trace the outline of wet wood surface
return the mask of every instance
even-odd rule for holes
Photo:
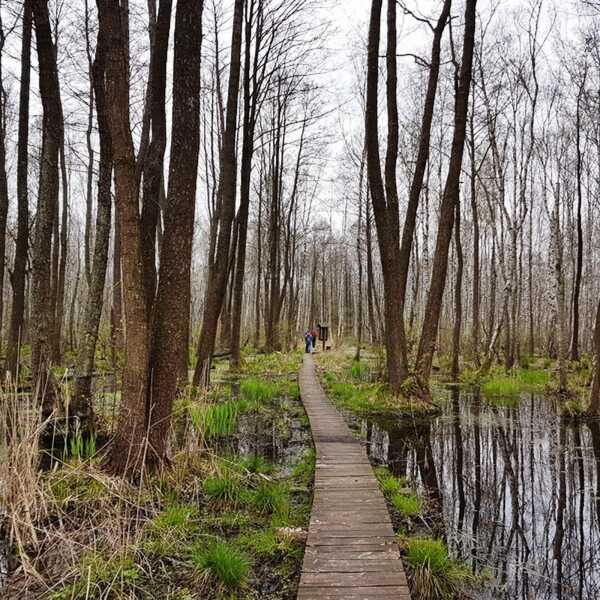
[[[313,358],[307,353],[299,374],[300,394],[310,421],[316,452],[315,491],[301,578],[297,596],[298,600],[410,600],[410,594],[387,508],[365,451],[358,440],[352,435],[342,416],[328,400],[317,378]]]

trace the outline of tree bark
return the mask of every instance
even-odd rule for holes
[[[47,4],[46,0],[31,0],[32,11],[36,32],[40,90],[43,110],[42,143],[38,199],[32,261],[32,348],[31,363],[34,392],[43,399],[44,411],[47,415],[52,410],[53,396],[49,383],[52,346],[50,287],[51,275],[52,238],[57,211],[59,187],[59,153],[63,138],[63,127],[59,85],[56,61],[56,54],[51,31]]]
[[[209,269],[203,321],[198,348],[198,357],[193,380],[194,385],[207,384],[211,359],[213,353],[218,321],[222,306],[228,272],[227,268],[236,200],[236,173],[235,142],[236,138],[241,55],[244,0],[235,0],[232,33],[230,69],[228,88],[226,123],[221,152],[219,190],[220,198],[218,214],[218,223],[219,229],[216,247],[216,259]]]
[[[455,96],[454,121],[454,131],[448,172],[441,207],[431,281],[426,306],[421,337],[417,354],[416,369],[420,384],[425,395],[429,395],[429,378],[436,344],[442,300],[445,287],[448,262],[448,252],[453,229],[456,206],[459,200],[461,172],[465,138],[471,80],[476,18],[476,0],[467,0],[465,8],[465,29],[460,74]]]
[[[144,279],[140,221],[134,151],[129,118],[129,96],[127,34],[127,27],[124,22],[127,15],[114,0],[98,0],[99,26],[106,41],[106,98],[109,129],[112,143],[115,177],[115,196],[119,218],[123,292],[126,330],[125,341],[126,355],[123,376],[121,406],[109,458],[109,466],[112,471],[122,473],[137,471],[143,467],[146,452],[147,410],[147,380],[149,361],[149,330]]]
[[[173,401],[176,396],[181,362],[187,355],[191,291],[190,286],[199,146],[200,142],[199,119],[200,73],[203,1],[194,0],[178,0],[176,12],[174,49],[172,137],[165,219],[157,295],[154,312],[150,401],[150,464],[159,464],[167,458],[170,423]]]
[[[6,94],[3,83],[2,74],[2,53],[4,52],[5,36],[2,20],[0,16],[0,351],[2,347],[2,338],[4,307],[4,293],[6,237],[6,230],[9,205],[9,201],[6,168],[6,133],[5,129],[6,109]]]
[[[99,30],[95,57],[93,61],[91,74],[96,108],[100,149],[97,200],[96,231],[92,266],[90,272],[90,284],[81,335],[81,345],[78,351],[72,403],[73,415],[79,419],[82,429],[93,429],[93,409],[91,399],[91,388],[99,326],[102,313],[105,282],[108,262],[110,232],[111,228],[111,205],[112,149],[107,114],[104,79],[106,64],[106,48],[102,30]]]
[[[29,240],[28,174],[29,102],[30,92],[32,19],[31,0],[26,0],[24,4],[23,15],[21,58],[21,69],[19,101],[17,168],[17,236],[15,246],[15,256],[13,270],[11,276],[12,292],[12,302],[6,364],[5,368],[15,379],[18,373],[19,353],[23,337],[26,274]]]
[[[149,81],[150,113],[152,137],[143,163],[143,180],[141,220],[145,286],[147,298],[147,311],[150,316],[156,291],[157,273],[156,269],[157,235],[157,228],[160,217],[160,199],[162,184],[163,165],[166,143],[165,93],[166,83],[167,58],[171,16],[172,0],[160,0],[158,14],[154,30]]]
[[[378,82],[379,74],[378,61],[382,0],[372,0],[368,44],[367,86],[365,120],[365,138],[367,162],[367,172],[378,238],[384,287],[385,341],[389,385],[393,392],[399,393],[408,373],[406,361],[406,344],[403,338],[402,305],[400,294],[399,222],[398,201],[395,174],[398,150],[398,118],[396,96],[397,77],[396,72],[396,3],[392,0],[388,5],[387,79],[386,84],[388,127],[388,142],[385,164],[385,190],[380,167],[378,124]]]

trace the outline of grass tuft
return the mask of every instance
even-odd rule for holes
[[[411,590],[416,600],[452,600],[458,597],[462,597],[466,589],[473,586],[477,580],[468,568],[450,559],[447,547],[443,541],[430,538],[417,537],[408,540],[407,545],[406,559],[413,569]]]
[[[234,506],[238,504],[244,495],[244,488],[238,478],[234,475],[230,473],[224,473],[223,475],[211,476],[206,478],[203,483],[203,493],[210,502],[218,504],[229,504]]]
[[[414,517],[420,514],[422,510],[422,503],[418,497],[414,494],[394,493],[389,500],[396,510],[402,515],[406,517]]]
[[[108,558],[97,552],[90,552],[82,554],[78,568],[78,574],[74,582],[54,592],[51,596],[52,600],[76,600],[92,598],[117,597],[128,597],[128,592],[131,592],[136,582],[140,578],[141,572],[130,556],[118,553]]]
[[[249,560],[240,550],[233,545],[222,540],[217,540],[206,545],[197,545],[192,548],[190,559],[195,569],[206,579],[218,588],[230,591],[241,589],[246,584],[250,566]]]

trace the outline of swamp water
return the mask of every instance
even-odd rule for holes
[[[487,575],[486,584],[476,597],[481,600],[501,599],[546,600],[592,600],[600,597],[600,421],[570,421],[559,415],[552,402],[539,395],[524,394],[509,407],[493,406],[473,394],[452,390],[440,416],[431,420],[402,420],[368,419],[353,422],[367,443],[372,462],[387,466],[396,476],[406,476],[432,501],[441,504],[447,541],[452,555],[470,565],[475,573]]]

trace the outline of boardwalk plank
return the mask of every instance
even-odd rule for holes
[[[297,600],[410,600],[410,594],[385,501],[379,489],[364,447],[352,435],[343,418],[329,402],[316,377],[312,356],[306,354],[299,378],[301,396],[309,418],[317,455],[315,479],[315,492],[301,579]]]

